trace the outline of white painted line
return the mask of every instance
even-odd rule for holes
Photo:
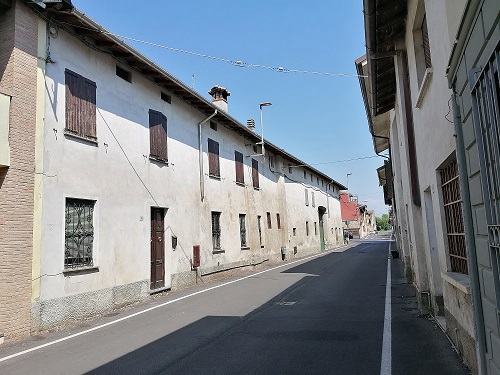
[[[391,242],[389,242],[389,250],[387,266],[386,294],[385,299],[385,310],[384,319],[383,338],[382,349],[381,366],[380,375],[391,375],[392,365],[392,354],[391,343],[392,339],[391,326],[391,318],[392,320],[391,311]]]
[[[216,289],[228,285],[274,270],[311,259],[329,254],[336,251],[333,248],[332,250],[290,262],[287,262],[281,265],[265,270],[253,274],[218,285],[177,298],[166,302],[132,314],[115,320],[65,337],[40,345],[14,354],[1,358],[0,359],[0,363],[16,357],[65,341],[115,324],[143,314],[148,312],[182,300],[190,297]]]

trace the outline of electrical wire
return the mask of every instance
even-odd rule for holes
[[[120,143],[112,130],[102,114],[99,108],[97,106],[96,108],[107,127],[110,132],[120,148],[128,162],[138,178],[141,182],[144,187],[153,200],[157,207],[160,207],[158,203],[145,183],[138,173],[137,171],[131,162],[128,156]]]
[[[368,76],[353,74],[324,72],[318,71],[313,71],[297,69],[288,69],[281,66],[279,67],[274,67],[261,64],[246,63],[240,60],[233,60],[190,51],[183,49],[167,46],[157,43],[126,36],[99,29],[88,28],[62,21],[56,21],[57,23],[95,32],[98,33],[112,36],[126,40],[168,50],[173,51],[222,62],[238,67],[245,68],[257,68],[266,69],[274,72],[287,73],[299,73],[316,75],[320,75],[340,77],[360,77],[365,78]]]
[[[329,164],[345,162],[361,160],[379,157],[379,155],[374,155],[370,156],[362,157],[357,158],[340,160],[324,162],[307,164],[296,165],[283,167],[283,169],[288,167],[293,168],[310,166],[317,165]]]

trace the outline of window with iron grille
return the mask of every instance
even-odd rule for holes
[[[240,214],[239,216],[240,236],[240,244],[242,248],[243,248],[247,247],[246,224],[246,215],[244,214]]]
[[[261,220],[261,216],[257,216],[258,226],[259,242],[261,247],[264,247],[263,239],[262,235]]]
[[[252,159],[252,173],[253,187],[257,189],[259,189],[260,185],[259,184],[259,174],[258,161],[254,159]]]
[[[164,162],[168,162],[167,138],[167,118],[160,112],[150,109],[149,112],[149,124],[150,146],[150,158]]]
[[[211,139],[208,139],[208,147],[209,169],[209,175],[215,177],[220,177],[220,173],[219,152],[219,143]]]
[[[88,267],[93,265],[93,252],[94,230],[93,216],[94,212],[95,201],[70,198],[66,198],[65,229],[65,245],[64,268]]]
[[[469,71],[469,84],[471,89],[472,99],[473,121],[479,155],[480,173],[486,220],[488,228],[488,240],[490,252],[492,258],[493,272],[495,283],[495,289],[497,293],[500,288],[500,181],[500,63],[500,47],[498,43],[496,48],[480,74],[474,70]],[[497,312],[500,308],[500,302],[497,297]]]
[[[267,223],[268,229],[272,229],[271,213],[269,212],[266,213],[267,219]]]
[[[65,132],[69,134],[95,141],[97,139],[96,134],[96,83],[72,71],[65,69],[65,83],[66,87],[65,100],[66,104],[65,113]]]
[[[235,151],[235,167],[236,179],[236,183],[240,184],[244,184],[244,169],[243,158],[243,154],[237,151]]]
[[[281,226],[280,215],[278,212],[276,215],[277,224],[277,228],[280,229],[281,229]]]
[[[212,236],[213,248],[216,249],[221,249],[221,228],[220,221],[221,213],[219,212],[212,212]]]
[[[468,273],[465,237],[461,203],[458,169],[456,159],[450,163],[450,164],[440,171],[442,188],[443,201],[449,254],[451,271],[466,274]]]
[[[310,222],[306,221],[306,236],[309,236],[309,223]]]

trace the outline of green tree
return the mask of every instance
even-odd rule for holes
[[[389,222],[389,215],[387,214],[383,214],[382,217],[376,217],[376,222],[377,230],[379,231],[390,230],[391,228],[391,226]]]

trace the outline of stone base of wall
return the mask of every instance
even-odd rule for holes
[[[476,346],[475,341],[469,334],[457,321],[451,313],[445,308],[444,313],[446,320],[446,333],[451,339],[458,351],[464,362],[470,369],[472,374],[478,374],[476,350]]]
[[[114,310],[140,301],[149,297],[149,280],[144,280],[139,282],[118,286],[111,288],[44,301],[36,301],[32,307],[32,333],[55,328],[65,324],[77,323],[82,320],[104,314]]]

